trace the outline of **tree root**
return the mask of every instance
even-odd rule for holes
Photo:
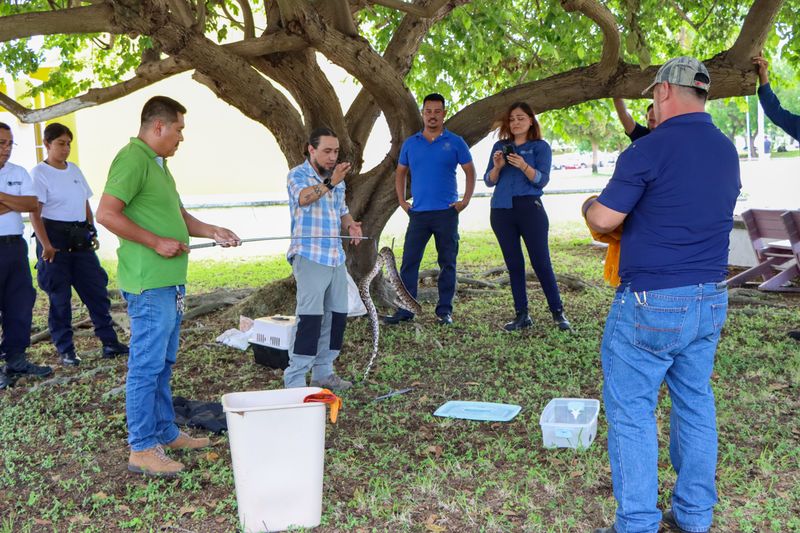
[[[184,314],[183,319],[190,320],[215,311],[223,307],[235,305],[256,291],[251,288],[229,290],[221,289],[208,293],[188,295],[186,299],[187,310]],[[126,313],[117,311],[127,309],[125,302],[112,304],[112,320],[117,329],[130,333],[129,321]],[[32,345],[48,339],[52,336],[48,328],[31,336],[30,344]],[[91,318],[87,317],[72,324],[73,330],[92,326]],[[74,336],[90,336],[94,334],[92,330],[74,331]]]

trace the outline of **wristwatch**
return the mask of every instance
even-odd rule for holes
[[[328,177],[323,180],[323,184],[330,190],[333,190],[335,187],[336,186],[332,184],[332,181],[330,177]]]

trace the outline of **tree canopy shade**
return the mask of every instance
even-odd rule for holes
[[[392,175],[403,139],[421,127],[418,102],[426,92],[442,92],[448,99],[451,117],[445,125],[473,145],[492,130],[495,117],[514,100],[528,101],[539,114],[607,97],[637,98],[654,77],[659,61],[687,53],[704,59],[712,77],[711,98],[753,94],[756,80],[750,59],[766,46],[768,52],[783,46],[785,59],[800,64],[799,22],[800,0],[757,0],[747,5],[735,0],[561,0],[75,0],[9,0],[0,5],[0,35],[3,68],[13,74],[36,71],[48,49],[59,51],[60,65],[36,91],[46,90],[65,100],[41,110],[28,109],[0,93],[0,103],[25,122],[44,121],[89,106],[101,104],[178,73],[192,70],[194,79],[272,132],[291,166],[302,161],[306,133],[324,123],[338,132],[344,155],[354,162],[354,172],[347,180],[351,213],[364,223],[365,234],[377,236],[397,206]],[[344,69],[363,87],[349,109],[344,109],[318,63],[317,52]],[[372,169],[362,169],[364,147],[381,112],[387,121],[392,141],[383,160]],[[355,269],[358,274],[372,264],[375,251],[363,246]],[[42,46],[32,47],[31,36],[44,35]]]

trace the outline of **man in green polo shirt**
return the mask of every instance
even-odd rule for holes
[[[140,132],[117,155],[111,166],[106,186],[97,211],[97,221],[119,237],[118,260],[118,278],[122,293],[127,302],[131,328],[131,337],[126,384],[126,409],[130,449],[128,470],[153,475],[174,475],[184,469],[183,464],[167,457],[163,449],[196,449],[210,446],[209,438],[191,438],[179,430],[174,421],[170,379],[178,348],[180,324],[183,313],[190,236],[212,238],[223,246],[237,246],[241,241],[231,230],[202,222],[190,215],[183,207],[165,158],[173,156],[183,138],[185,107],[168,97],[157,96],[150,99],[142,110]]]

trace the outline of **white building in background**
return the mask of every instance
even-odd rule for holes
[[[84,109],[52,121],[65,123],[76,135],[70,160],[81,167],[94,191],[102,191],[110,164],[117,151],[138,133],[141,107],[151,96],[162,94],[178,100],[187,107],[185,141],[170,162],[180,190],[186,196],[274,194],[285,191],[285,180],[288,169],[285,158],[268,130],[217,98],[205,87],[192,80],[190,74],[185,73],[143,89],[123,98],[96,107]],[[30,169],[45,156],[41,139],[45,124],[22,124],[9,112],[0,107],[0,120],[11,125],[17,143],[11,161]],[[11,80],[5,75],[3,91],[17,101],[26,90],[25,85]],[[50,104],[40,95],[34,105],[38,108]],[[24,105],[31,106],[30,99],[22,99]]]

